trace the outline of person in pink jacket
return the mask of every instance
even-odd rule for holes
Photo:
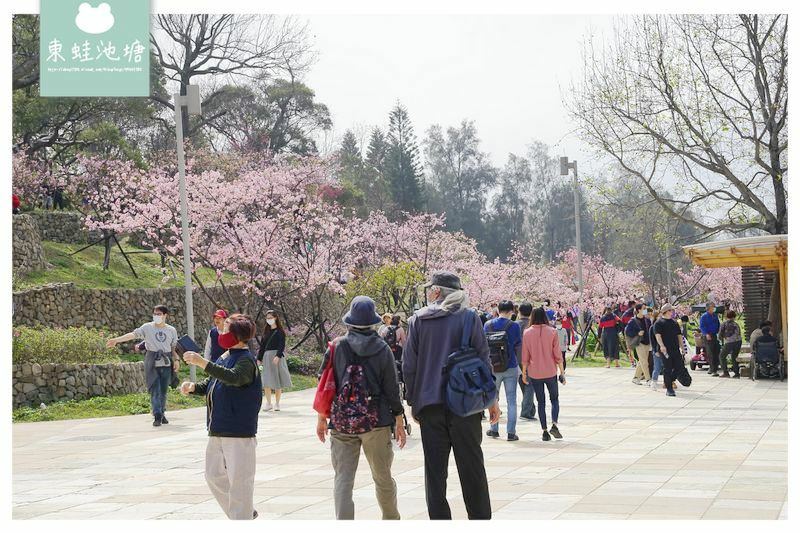
[[[547,441],[551,440],[551,435],[556,438],[563,438],[557,426],[559,410],[558,387],[559,375],[562,384],[566,384],[562,355],[556,330],[550,326],[545,310],[541,307],[534,310],[531,321],[531,325],[524,331],[522,345],[522,378],[527,387],[529,381],[533,386],[538,406],[538,414],[543,431],[542,440]],[[548,433],[547,427],[545,397],[544,390],[546,386],[551,403],[552,427]]]

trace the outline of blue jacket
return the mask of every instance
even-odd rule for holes
[[[644,330],[644,334],[640,342],[645,345],[650,344],[650,335],[649,333],[651,325],[651,321],[646,317],[639,318],[634,316],[627,324],[623,333],[628,337],[636,337],[639,335],[639,331]]]
[[[218,343],[219,332],[216,326],[213,326],[209,332],[209,336],[211,341],[210,350],[210,361],[215,363],[218,359],[225,351]]]
[[[218,359],[213,365],[225,369],[233,369],[241,358],[248,358],[252,361],[253,378],[250,382],[242,386],[236,386],[225,384],[220,378],[211,377],[204,383],[198,383],[195,387],[195,393],[205,392],[207,407],[207,427],[209,436],[238,437],[253,437],[257,434],[258,417],[262,399],[262,380],[254,357],[248,349],[231,349],[227,357]],[[219,368],[213,368],[211,363],[206,370],[216,373]],[[202,384],[203,391],[199,390]]]
[[[484,324],[484,331],[487,333],[491,331],[495,332],[502,331],[510,321],[512,324],[508,327],[506,339],[507,347],[507,352],[509,355],[507,370],[518,366],[518,356],[521,355],[522,335],[519,324],[502,317],[498,317]]]
[[[408,404],[412,406],[412,412],[415,417],[427,406],[445,404],[445,370],[448,356],[460,348],[463,324],[465,319],[464,313],[471,313],[473,317],[471,329],[470,346],[474,348],[490,370],[489,347],[478,315],[471,310],[462,308],[452,313],[437,305],[432,305],[420,309],[409,319],[407,339],[403,348],[402,369],[403,377],[406,387],[406,397]]]
[[[699,327],[702,334],[705,335],[710,334],[716,337],[719,331],[720,327],[720,323],[719,319],[716,314],[711,314],[707,312],[701,316],[699,323]]]

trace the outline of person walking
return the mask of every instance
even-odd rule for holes
[[[523,380],[526,384],[531,383],[534,389],[538,406],[539,417],[542,430],[542,441],[551,441],[551,436],[560,439],[562,435],[557,427],[560,408],[558,392],[559,374],[562,383],[566,384],[563,362],[556,331],[549,325],[549,321],[543,308],[538,308],[533,311],[532,324],[523,334],[522,359]],[[552,425],[549,432],[547,428],[547,419],[545,397],[544,391],[546,386],[551,404]]]
[[[720,345],[717,338],[720,327],[720,322],[718,317],[715,313],[716,308],[713,301],[709,301],[706,305],[706,311],[701,317],[699,323],[700,330],[704,337],[704,342],[706,350],[706,354],[709,361],[709,368],[708,373],[718,378],[718,372],[720,360]]]
[[[616,368],[620,368],[619,359],[618,330],[619,318],[613,313],[611,307],[606,306],[601,317],[599,322],[600,338],[606,362],[606,368],[610,368],[611,361],[614,360]]]
[[[332,465],[334,469],[334,505],[336,520],[352,520],[355,516],[353,493],[355,477],[362,448],[367,459],[375,486],[375,494],[384,520],[400,519],[397,502],[397,487],[391,473],[394,454],[391,442],[393,434],[399,448],[405,447],[406,437],[403,415],[403,408],[393,354],[386,342],[378,334],[376,329],[381,323],[381,318],[375,311],[374,301],[366,296],[357,296],[351,302],[350,309],[343,319],[347,332],[344,336],[336,338],[327,353],[323,368],[331,357],[336,385],[336,395],[331,406],[330,420],[323,414],[318,414],[317,437],[324,443],[326,434],[330,431]],[[357,404],[358,391],[362,391],[366,405]],[[354,407],[365,407],[367,416]]]
[[[176,349],[178,339],[177,330],[166,322],[169,314],[168,308],[164,305],[158,305],[153,308],[152,321],[144,324],[134,331],[107,341],[107,347],[112,348],[120,343],[143,338],[146,350],[144,359],[145,379],[148,391],[150,395],[151,411],[154,417],[153,426],[158,427],[169,422],[165,417],[167,394],[173,371],[177,373],[180,365]]]
[[[650,361],[652,370],[651,383],[651,389],[657,391],[658,389],[659,379],[663,371],[664,363],[664,358],[662,357],[661,350],[656,337],[654,326],[660,317],[660,313],[657,309],[653,314],[650,328],[649,329],[650,351]]]
[[[505,332],[503,340],[506,357],[506,369],[500,372],[495,369],[495,381],[499,395],[500,386],[502,385],[505,391],[507,404],[507,441],[515,441],[520,440],[516,433],[517,413],[516,394],[518,378],[520,374],[519,361],[522,343],[522,331],[517,323],[510,319],[514,309],[513,302],[504,299],[498,305],[499,317],[487,322],[484,326],[485,333]],[[499,438],[499,422],[492,424],[486,435],[495,438]]]
[[[414,313],[408,322],[408,336],[404,350],[402,368],[407,390],[407,399],[412,408],[413,417],[420,425],[424,459],[426,502],[430,519],[452,519],[451,510],[446,498],[448,465],[451,449],[454,454],[467,513],[469,519],[490,519],[492,512],[482,449],[481,413],[460,417],[448,410],[445,399],[446,375],[443,370],[447,365],[449,355],[460,350],[465,324],[469,329],[469,345],[475,350],[487,369],[491,369],[488,344],[478,316],[468,309],[468,297],[458,276],[449,271],[435,271],[425,286],[427,306]],[[498,423],[500,413],[496,399],[489,409],[490,424]]]
[[[634,304],[634,315],[625,327],[625,334],[626,340],[632,352],[636,353],[638,359],[636,368],[632,382],[638,386],[644,381],[646,385],[650,384],[651,377],[649,363],[648,359],[650,350],[650,328],[651,324],[647,316],[647,310],[643,304]]]
[[[729,309],[726,313],[726,321],[720,326],[719,336],[723,343],[719,358],[721,363],[722,372],[721,377],[726,378],[730,377],[727,366],[727,360],[729,354],[731,357],[731,368],[736,379],[740,378],[739,365],[737,361],[742,344],[742,338],[741,329],[736,321],[736,312]]]
[[[219,357],[226,351],[219,345],[218,339],[219,335],[222,330],[224,323],[228,316],[227,312],[222,309],[217,309],[212,318],[214,325],[210,330],[207,337],[204,349],[204,358],[212,362],[216,362]]]
[[[563,362],[563,367],[566,368],[566,353],[568,342],[568,335],[567,331],[563,326],[561,319],[556,322],[556,331]]]
[[[531,384],[525,384],[523,380],[521,354],[518,358],[520,373],[518,380],[519,386],[522,393],[522,399],[520,413],[520,418],[527,420],[535,420],[535,413],[536,411],[534,399],[535,394]],[[524,332],[530,324],[531,316],[533,309],[531,302],[524,302],[519,305],[519,311],[520,317],[517,321],[521,332]]]
[[[387,312],[382,315],[382,322],[378,329],[379,336],[383,337],[386,330],[391,324],[392,319],[393,315]]]
[[[397,314],[391,316],[390,323],[388,326],[385,325],[381,327],[382,333],[378,334],[386,343],[392,351],[395,361],[401,361],[402,357],[402,348],[406,339],[406,334],[400,323],[401,317]]]
[[[292,387],[292,381],[285,355],[286,334],[279,314],[273,310],[268,310],[266,314],[266,326],[258,350],[257,359],[259,363],[263,364],[263,386],[265,400],[263,410],[268,411],[273,409],[272,400],[272,392],[276,393],[274,409],[277,413],[281,410],[280,405],[281,394],[283,389]]]
[[[620,321],[619,327],[623,332],[623,338],[624,336],[624,330],[635,315],[636,311],[635,308],[636,302],[633,300],[629,300],[628,302],[620,307],[621,314],[619,315]],[[631,367],[634,368],[637,366],[636,359],[636,349],[626,342],[623,345],[624,350],[628,356]]]
[[[256,470],[256,437],[258,426],[258,415],[261,404],[261,380],[256,360],[248,348],[248,340],[252,339],[257,328],[249,315],[235,314],[226,319],[218,341],[226,351],[215,363],[192,351],[184,352],[185,362],[203,369],[209,377],[198,383],[184,382],[180,388],[181,394],[206,395],[206,424],[209,438],[205,455],[205,478],[211,492],[228,518],[234,520],[255,519],[258,515],[253,506],[254,483]]]
[[[572,346],[574,342],[574,326],[575,328],[574,316],[570,310],[566,310],[563,316],[561,321],[562,327],[566,331],[567,337],[567,347]]]
[[[672,397],[676,396],[673,384],[677,378],[677,373],[680,366],[684,365],[685,350],[681,330],[677,322],[673,318],[674,309],[668,302],[661,307],[661,315],[654,325],[654,330],[658,344],[660,357],[663,357],[664,371],[664,381],[667,390],[666,395]]]

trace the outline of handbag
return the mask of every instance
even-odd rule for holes
[[[312,409],[329,419],[332,402],[336,394],[336,386],[333,362],[335,354],[336,343],[333,341],[328,343],[329,356],[327,365],[321,374],[315,395]]]

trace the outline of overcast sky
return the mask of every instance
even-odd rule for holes
[[[475,16],[457,15],[429,16],[315,16],[308,17],[319,58],[306,79],[320,101],[328,105],[333,115],[336,142],[348,127],[364,130],[373,125],[386,126],[390,109],[398,99],[406,106],[420,142],[430,124],[456,125],[465,118],[474,120],[485,152],[489,152],[496,166],[502,165],[510,152],[523,155],[530,140],[537,139],[552,145],[556,154],[582,159],[589,155],[578,139],[568,133],[573,129],[562,106],[562,92],[580,72],[582,38],[590,32],[609,32],[613,18],[605,16],[573,16],[515,15]]]

